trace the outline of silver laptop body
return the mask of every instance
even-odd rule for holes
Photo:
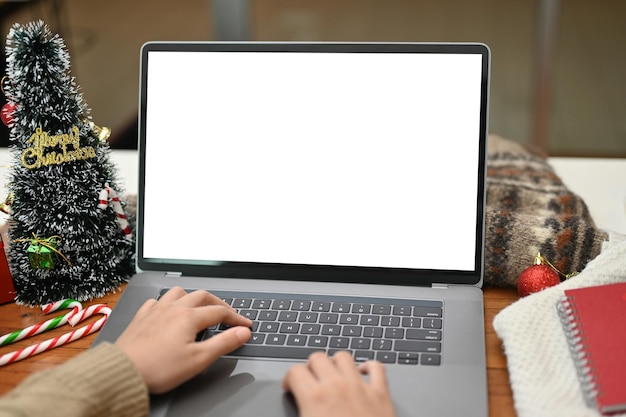
[[[436,364],[388,362],[386,368],[398,416],[487,416],[487,394],[482,291],[486,145],[490,64],[489,48],[481,44],[361,43],[155,43],[144,44],[141,53],[139,128],[140,176],[137,225],[137,275],[132,278],[95,343],[116,340],[141,305],[172,285],[221,293],[240,292],[234,296],[267,299],[291,294],[296,299],[350,300],[373,305],[389,299],[408,305],[434,302],[443,307]],[[280,381],[291,364],[305,360],[249,356],[224,358],[173,392],[151,398],[151,416],[297,416],[294,400],[280,389]]]

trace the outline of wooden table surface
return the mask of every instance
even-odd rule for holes
[[[507,417],[516,415],[513,406],[512,394],[506,365],[506,361],[500,340],[494,332],[492,324],[494,316],[501,310],[519,298],[515,289],[485,288],[484,293],[487,369],[489,404],[489,416]],[[20,361],[0,367],[0,395],[4,394],[32,373],[46,369],[61,363],[87,349],[95,339],[96,333],[68,344]],[[65,311],[43,315],[40,309],[27,307],[9,303],[0,306],[0,336],[41,322],[63,313]],[[0,348],[0,355],[61,335],[69,331],[69,326],[64,326]],[[84,304],[84,308],[92,304],[105,303],[114,308],[121,292],[117,292]],[[83,325],[97,320],[102,316],[96,315],[81,323]]]

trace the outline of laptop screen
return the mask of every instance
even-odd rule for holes
[[[488,71],[487,49],[479,45],[353,44],[267,44],[164,43],[145,45],[142,54],[141,106],[140,113],[141,189],[138,224],[139,266],[143,269],[183,270],[190,265],[227,276],[266,270],[262,277],[287,269],[292,273],[307,270],[327,275],[329,280],[340,280],[344,272],[384,273],[389,281],[396,271],[401,282],[424,273],[451,273],[475,282],[482,268],[484,173]]]

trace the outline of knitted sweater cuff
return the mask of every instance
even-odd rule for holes
[[[149,398],[147,388],[141,376],[129,358],[115,346],[109,343],[103,343],[55,368],[34,374],[9,394],[6,398],[27,415],[64,416],[88,416],[92,417],[105,416],[147,416],[149,409]]]

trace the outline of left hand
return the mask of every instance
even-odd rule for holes
[[[149,392],[158,393],[169,391],[202,371],[219,358],[244,344],[251,336],[251,321],[236,313],[234,309],[215,296],[205,291],[196,291],[188,293],[180,287],[171,289],[158,300],[150,299],[144,304],[115,344],[128,355],[139,371],[147,385]],[[198,342],[194,341],[198,332],[218,323],[225,323],[233,327],[209,339]]]

